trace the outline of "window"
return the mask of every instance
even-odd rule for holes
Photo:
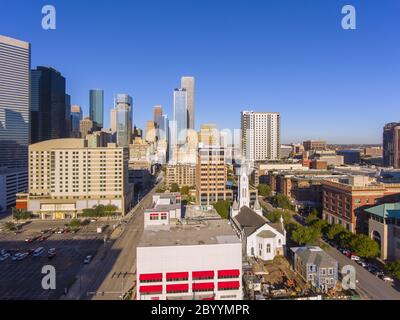
[[[322,268],[321,271],[321,275],[325,276],[326,274],[326,268]]]
[[[271,244],[267,244],[266,249],[266,253],[271,253]]]
[[[328,275],[333,275],[333,268],[329,268],[328,271]]]

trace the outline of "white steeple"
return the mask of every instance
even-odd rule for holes
[[[241,174],[238,187],[239,191],[238,193],[239,195],[239,207],[241,208],[245,206],[249,207],[250,209],[250,194],[249,187],[248,168],[247,164],[243,164],[241,167]]]

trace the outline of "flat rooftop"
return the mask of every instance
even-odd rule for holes
[[[145,229],[138,247],[151,247],[174,246],[210,245],[217,244],[240,243],[238,236],[232,228],[228,220],[220,219],[191,219],[185,220],[183,224],[159,227],[159,229]]]

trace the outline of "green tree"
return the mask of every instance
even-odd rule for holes
[[[16,225],[15,224],[15,223],[8,221],[10,222],[6,222],[4,225],[4,228],[8,231],[16,231],[17,229]]]
[[[289,223],[293,221],[292,216],[289,212],[277,209],[266,213],[266,218],[273,223],[281,222],[280,221],[280,219],[282,216],[285,226],[289,224]]]
[[[227,200],[221,200],[213,204],[215,209],[218,213],[223,219],[229,219],[230,213],[231,202]]]
[[[329,228],[329,225],[327,221],[322,219],[318,219],[316,220],[315,220],[311,227],[317,230],[318,230],[319,233],[324,234],[325,234],[327,229]]]
[[[345,231],[340,233],[337,235],[337,239],[341,247],[348,248],[352,247],[351,246],[351,243],[354,236],[352,233],[346,230]]]
[[[188,196],[190,191],[190,187],[188,186],[183,186],[180,191],[182,195],[186,195]]]
[[[319,220],[319,219],[316,213],[315,212],[311,212],[307,217],[305,220],[305,221],[307,224],[308,225],[312,225]]]
[[[315,244],[320,237],[322,235],[316,229],[309,227],[305,227],[299,226],[299,227],[295,229],[292,233],[291,239],[300,245],[308,245]]]
[[[32,218],[32,216],[31,212],[27,211],[17,210],[15,210],[13,214],[13,218],[16,220],[27,220]]]
[[[338,224],[333,224],[328,226],[326,234],[329,240],[338,240],[338,235],[346,232],[346,230],[342,225]]]
[[[279,208],[292,210],[293,208],[289,198],[282,194],[278,194],[272,198],[272,202],[275,207],[279,207]]]
[[[380,252],[380,249],[378,243],[367,236],[367,235],[360,234],[358,235],[353,236],[350,242],[350,247],[353,252],[355,252],[358,256],[366,258],[374,258],[378,256]]]
[[[258,190],[258,194],[264,197],[269,197],[271,194],[271,187],[269,185],[265,184],[259,184],[257,188]]]
[[[170,189],[171,192],[178,192],[180,191],[179,187],[177,183],[172,183]]]
[[[81,224],[80,220],[76,219],[74,219],[69,223],[69,227],[71,227],[73,229],[79,228],[81,225]]]
[[[400,259],[397,260],[391,263],[388,263],[385,267],[386,271],[392,276],[400,280]]]

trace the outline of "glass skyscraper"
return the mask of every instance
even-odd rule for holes
[[[31,70],[31,94],[32,98],[31,119],[31,143],[53,139],[66,138],[70,136],[70,96],[66,94],[66,83],[65,79],[60,72],[50,67],[46,67],[39,66],[35,70]]]
[[[95,127],[98,129],[104,128],[103,127],[104,103],[104,91],[99,89],[94,89],[90,90],[90,118],[93,122]]]
[[[117,138],[117,145],[120,147],[128,147],[131,142],[132,138],[132,97],[126,94],[118,94],[116,97],[116,102]]]
[[[195,91],[194,93],[195,87],[195,78],[193,77],[182,77],[181,80],[181,88],[185,89],[187,92],[187,118],[188,116],[187,124],[187,128],[190,129],[195,130],[195,110],[194,99]]]
[[[176,129],[175,136],[176,142],[179,146],[185,144],[187,140],[186,137],[187,136],[188,120],[187,113],[188,115],[187,98],[187,93],[186,89],[174,89],[174,111],[175,131]]]
[[[20,167],[27,168],[28,162],[28,147],[30,140],[30,55],[30,44],[26,42],[0,35],[0,167]]]
[[[81,107],[78,105],[73,105],[71,108],[71,129],[72,137],[80,137],[80,122],[83,118],[83,115]]]

